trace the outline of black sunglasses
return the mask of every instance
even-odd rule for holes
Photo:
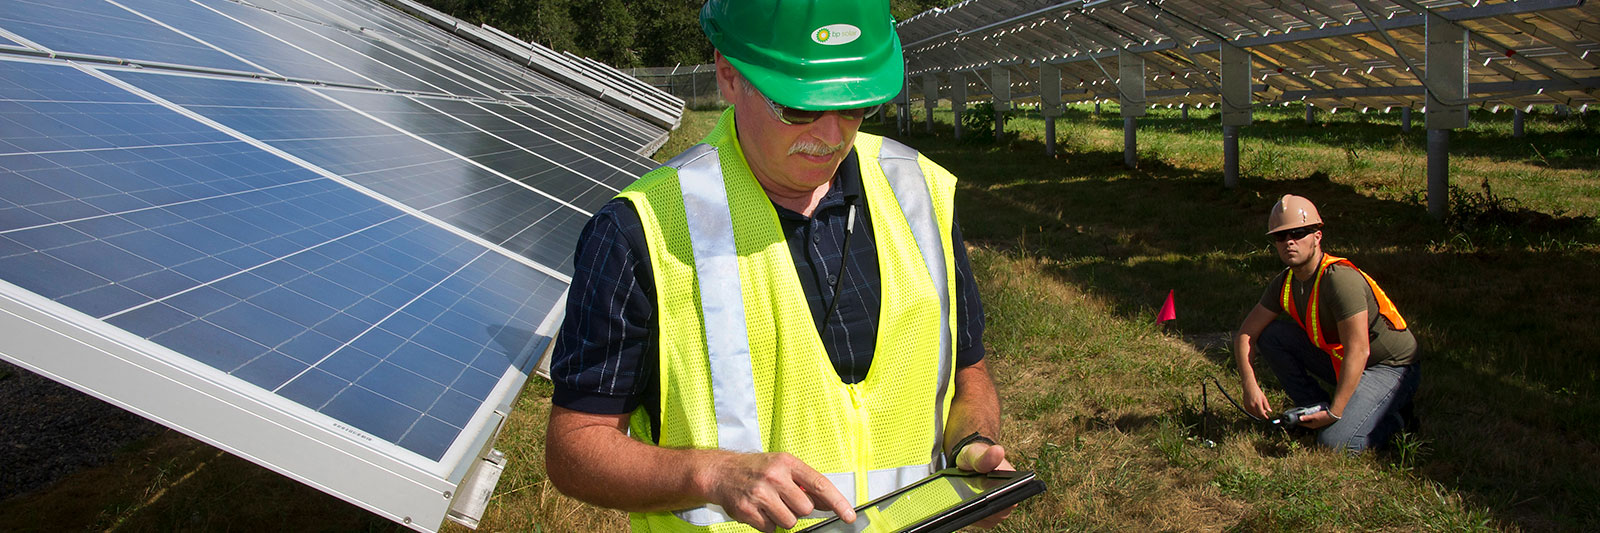
[[[1271,236],[1276,242],[1297,241],[1302,239],[1320,230],[1320,228],[1313,226],[1304,227],[1272,233]]]
[[[820,111],[802,110],[781,105],[762,94],[762,96],[775,116],[782,122],[789,125],[800,125],[809,124],[821,118],[828,111]],[[880,104],[866,107],[835,110],[841,118],[848,120],[861,120],[876,113],[883,106]]]

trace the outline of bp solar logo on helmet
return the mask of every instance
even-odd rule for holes
[[[818,44],[829,45],[842,45],[854,41],[862,35],[860,29],[850,24],[833,24],[818,28],[811,33],[812,40]]]

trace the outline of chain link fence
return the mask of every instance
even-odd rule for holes
[[[670,67],[647,67],[623,69],[627,73],[648,84],[666,91],[684,100],[688,109],[719,109],[727,104],[720,98],[716,82],[714,64],[702,64],[700,65],[682,65]]]

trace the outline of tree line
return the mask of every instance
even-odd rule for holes
[[[714,52],[700,31],[698,15],[702,0],[424,0],[425,4],[472,24],[488,24],[524,40],[595,59],[619,68],[685,65],[710,63]],[[898,21],[927,9],[953,4],[957,0],[891,0],[891,11]]]

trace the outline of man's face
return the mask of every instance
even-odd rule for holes
[[[717,79],[722,93],[734,106],[739,143],[747,162],[764,189],[774,194],[790,196],[808,193],[829,182],[842,161],[848,154],[863,119],[845,119],[835,112],[829,112],[810,124],[789,125],[775,115],[766,98],[740,79],[736,69],[718,54],[717,59]]]
[[[1300,267],[1315,259],[1322,235],[1319,229],[1315,227],[1302,227],[1273,233],[1274,245],[1281,261],[1287,266],[1294,268]]]

